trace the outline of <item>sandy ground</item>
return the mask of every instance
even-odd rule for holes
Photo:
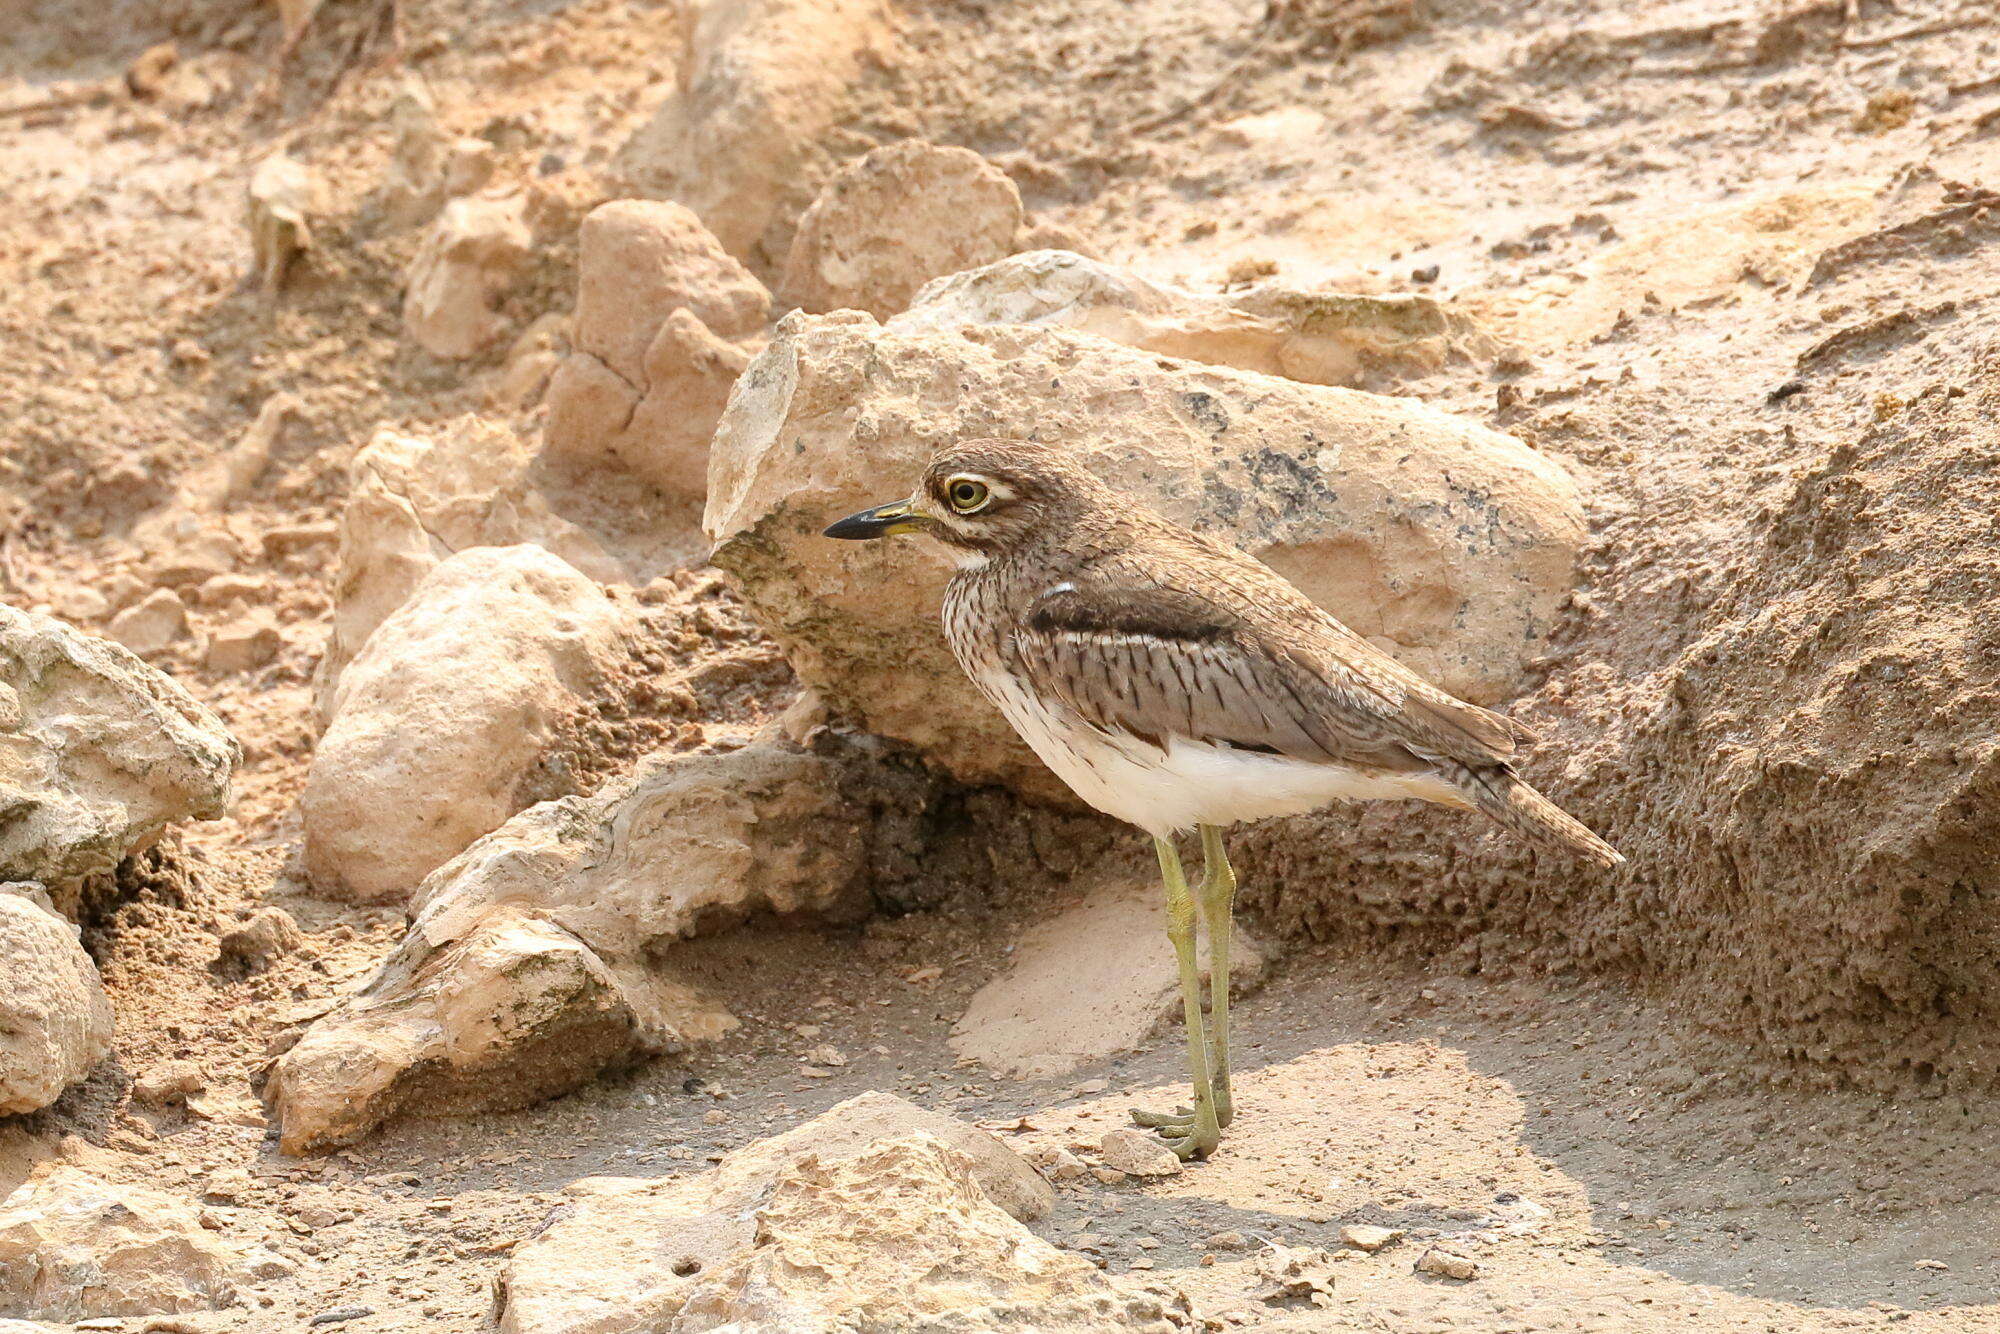
[[[1257,3],[909,5],[910,44],[931,54],[872,85],[876,134],[926,132],[986,151],[1019,179],[1034,209],[1143,273],[1208,289],[1274,268],[1289,282],[1458,295],[1524,347],[1509,374],[1454,368],[1409,390],[1526,436],[1604,481],[1590,573],[1624,592],[1594,614],[1634,624],[1605,668],[1571,667],[1564,689],[1647,680],[1681,645],[1631,609],[1686,595],[1735,532],[1701,519],[1766,504],[1800,456],[1992,334],[1995,251],[1972,249],[1946,275],[1960,302],[1932,338],[1892,337],[1789,395],[1803,349],[1896,305],[1915,274],[1890,267],[1834,292],[1803,293],[1797,266],[1941,180],[2000,182],[1995,22],[1976,5],[1861,4],[1852,32],[1754,68],[1703,64],[1716,23],[1770,33],[1785,6],[1754,4],[1353,5],[1344,27],[1265,19]],[[1293,865],[1307,835],[1283,826],[1245,835],[1246,898],[1286,935],[1312,934],[1237,1011],[1240,1118],[1215,1160],[1149,1186],[1071,1185],[1039,1231],[1118,1270],[1150,1265],[1222,1327],[1369,1331],[2000,1330],[1998,1102],[1975,1087],[1857,1091],[1836,1070],[1776,1064],[1755,1025],[1718,1022],[1720,1000],[1618,968],[1586,976],[1556,942],[1453,943],[1367,891],[1300,904],[1259,896],[1259,865]],[[751,927],[687,946],[685,961],[745,1023],[729,1040],[518,1113],[406,1124],[322,1160],[279,1157],[253,1087],[281,1027],[368,973],[400,935],[401,913],[317,901],[298,876],[295,799],[312,741],[307,682],[326,627],[325,546],[266,557],[253,599],[280,617],[286,652],[256,678],[207,673],[191,644],[161,661],[227,718],[247,745],[234,813],[183,833],[130,900],[87,925],[118,1014],[117,1058],[49,1112],[0,1124],[0,1192],[50,1156],[205,1201],[216,1231],[270,1244],[300,1268],[188,1329],[288,1330],[331,1308],[366,1305],[355,1334],[484,1327],[494,1273],[584,1175],[699,1172],[719,1153],[875,1087],[982,1122],[1013,1141],[1094,1141],[1129,1101],[1160,1102],[1180,1071],[1177,1035],[1036,1086],[956,1062],[947,1032],[1045,900],[952,886],[938,909],[839,933]],[[347,460],[379,421],[420,424],[481,406],[490,364],[444,365],[400,337],[398,286],[415,237],[349,228],[388,151],[381,118],[400,70],[363,6],[333,5],[286,77],[273,77],[277,18],[256,6],[125,4],[85,31],[59,4],[34,5],[0,50],[0,420],[0,593],[61,610],[132,575],[135,524],[174,509],[174,482],[242,432],[273,391],[302,399],[254,504],[228,521],[246,537],[336,514]],[[671,6],[604,4],[437,5],[396,8],[405,57],[430,79],[453,129],[491,137],[513,167],[575,192],[656,103],[679,43]],[[297,292],[275,307],[250,287],[240,191],[256,158],[280,144],[314,161],[337,202]],[[1340,1224],[1408,1228],[1388,1250],[1342,1255],[1327,1305],[1263,1301],[1246,1240],[1338,1249]],[[214,939],[231,919],[268,902],[299,918],[309,946],[250,980],[213,973]],[[156,99],[64,97],[172,38],[188,81]],[[182,1055],[209,1072],[194,1114],[151,1112],[127,1100],[129,1075]],[[1444,817],[1340,814],[1363,834],[1493,845]],[[1688,226],[1690,214],[1742,206],[1774,209],[1764,250]],[[567,302],[573,259],[556,247],[514,301],[525,318]],[[1433,1240],[1478,1261],[1468,1283],[1412,1271]],[[804,1053],[829,1042],[850,1059],[823,1079],[802,1074]],[[1631,54],[1639,73],[1598,82],[1606,48]],[[1425,15],[1400,32],[1354,18],[1371,10]]]

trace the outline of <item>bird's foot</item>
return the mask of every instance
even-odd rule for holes
[[[1137,1125],[1154,1130],[1157,1135],[1180,1160],[1206,1159],[1219,1144],[1220,1128],[1215,1119],[1183,1105],[1170,1113],[1131,1109],[1131,1118]]]
[[[1171,1112],[1159,1112],[1136,1108],[1129,1109],[1132,1121],[1140,1127],[1184,1132],[1193,1124],[1195,1117],[1193,1109],[1186,1105],[1179,1105]]]

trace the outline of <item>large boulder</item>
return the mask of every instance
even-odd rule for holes
[[[565,1091],[622,1059],[683,1049],[733,1028],[735,1018],[685,985],[660,958],[663,945],[759,913],[852,919],[868,906],[870,810],[843,798],[839,762],[768,740],[729,753],[658,756],[598,795],[541,803],[521,813],[429,876],[412,904],[413,924],[401,947],[366,986],[316,1023],[278,1062],[265,1092],[281,1124],[281,1147],[294,1154],[349,1142],[398,1114],[437,1115],[517,1107]]]
[[[39,881],[61,905],[70,905],[82,879],[108,873],[176,820],[218,818],[226,808],[240,749],[216,715],[169,678],[118,645],[82,633],[59,621],[0,605],[0,815],[0,881]]]
[[[1273,285],[1217,294],[1199,293],[1147,280],[1125,269],[1066,250],[1033,250],[930,281],[887,327],[898,333],[944,332],[982,324],[1022,324],[1072,329],[1165,355],[1279,376],[1307,383],[1374,388],[1496,353],[1499,345],[1469,317],[1428,296],[1414,294],[1371,295],[1299,290]]]
[[[857,308],[884,320],[904,309],[922,285],[934,278],[991,263],[1011,253],[1025,214],[1014,182],[972,150],[910,140],[870,151],[835,174],[800,221],[778,289],[783,300],[814,313]]]
[[[1583,528],[1577,486],[1563,468],[1517,440],[1412,401],[1179,361],[1063,330],[999,325],[909,335],[884,329],[864,314],[792,315],[739,383],[713,443],[706,527],[721,565],[800,674],[835,709],[915,747],[965,780],[1007,782],[1032,793],[1059,796],[1062,790],[952,661],[937,621],[949,560],[924,540],[840,544],[819,535],[832,518],[909,492],[933,450],[958,439],[1003,436],[1060,444],[1104,480],[1176,520],[1246,548],[1378,646],[1453,693],[1492,706],[1519,690],[1526,664],[1540,653],[1570,587]]]
[[[0,886],[0,1033],[0,1115],[35,1111],[54,1101],[64,1089],[83,1078],[109,1051],[113,1018],[96,967],[78,943],[75,927],[26,894],[11,892],[12,886]]]
[[[579,571],[601,582],[618,582],[626,572],[595,538],[556,513],[531,478],[534,453],[511,429],[482,418],[467,415],[422,434],[382,427],[350,463],[348,495],[340,516],[331,629],[315,678],[315,704],[321,728],[329,721],[332,701],[342,673],[376,627],[410,597],[426,576],[451,555],[471,548],[532,544],[545,547]]]
[[[599,692],[624,654],[627,612],[592,581],[540,546],[519,546],[462,551],[439,564],[374,632],[343,674],[329,701],[331,721],[313,757],[301,803],[307,872],[321,891],[358,901],[400,901],[432,870],[529,803],[524,781],[578,705]]]
[[[73,1167],[60,1164],[39,1173],[0,1202],[0,1315],[67,1322],[107,1318],[157,1316],[233,1305],[240,1286],[253,1280],[261,1267],[282,1263],[266,1251],[239,1249],[204,1228],[191,1205],[144,1188],[113,1184]]]
[[[1031,1166],[989,1134],[884,1093],[868,1093],[843,1103],[801,1126],[736,1150],[709,1172],[691,1178],[586,1180],[570,1188],[574,1198],[552,1225],[516,1249],[499,1283],[499,1327],[503,1334],[624,1334],[721,1329],[1171,1329],[1159,1297],[1116,1287],[1087,1262],[1048,1247],[1019,1224],[1049,1209],[1053,1195]]]
[[[789,250],[794,223],[836,164],[826,141],[852,103],[867,66],[892,48],[892,18],[887,0],[709,0],[701,5],[676,87],[651,120],[622,148],[617,162],[638,193],[677,200],[702,218],[727,250],[767,277],[781,267]]]
[[[750,359],[746,341],[762,334],[771,300],[763,286],[717,242],[690,210],[677,204],[626,199],[600,206],[585,219],[580,234],[579,281],[573,347],[550,381],[546,443],[551,456],[584,465],[613,462],[671,495],[699,497],[704,493],[709,439],[735,379]]]

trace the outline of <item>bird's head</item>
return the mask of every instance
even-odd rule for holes
[[[908,497],[864,510],[827,527],[825,536],[855,541],[914,532],[934,537],[970,563],[1061,531],[1109,495],[1091,473],[1045,446],[1020,441],[982,440],[954,444],[934,454],[916,490]]]

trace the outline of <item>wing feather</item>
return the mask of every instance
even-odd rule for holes
[[[1037,689],[1057,697],[1093,726],[1159,740],[1174,734],[1311,761],[1401,771],[1421,769],[1443,759],[1483,765],[1509,762],[1520,726],[1432,687],[1329,616],[1278,576],[1239,558],[1228,561],[1226,596],[1207,595],[1147,578],[1139,563],[1113,554],[1068,577],[1030,602],[1013,641],[1016,664]]]

